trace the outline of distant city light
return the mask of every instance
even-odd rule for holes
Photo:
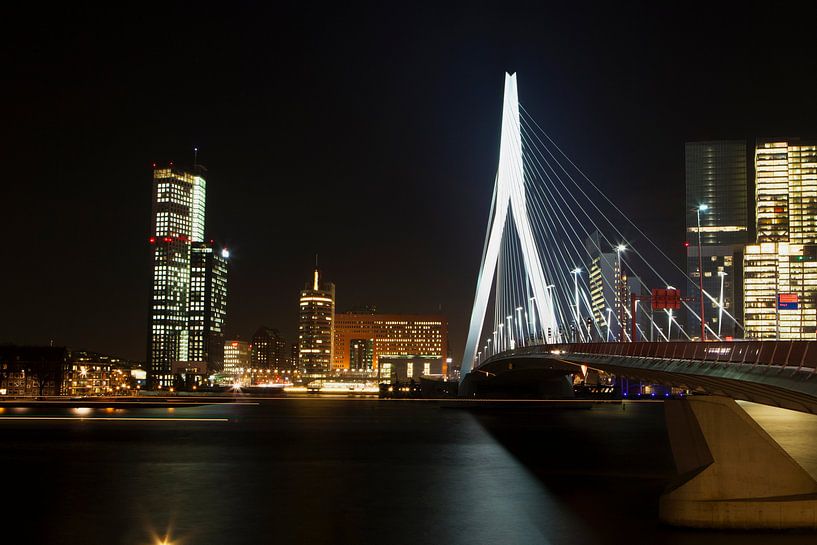
[[[222,249],[221,256],[226,259],[230,257],[230,255],[229,251],[225,248],[226,249]]]

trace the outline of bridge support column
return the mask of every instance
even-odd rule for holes
[[[817,528],[817,482],[732,399],[718,396],[696,396],[689,398],[664,402],[671,446],[679,473],[679,480],[660,498],[660,518],[665,523],[682,526],[717,528]]]

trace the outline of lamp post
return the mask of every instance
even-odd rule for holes
[[[536,316],[536,311],[535,307],[533,303],[535,299],[535,295],[529,298],[530,320],[530,324],[532,331],[531,335],[534,342],[536,338],[536,322],[535,324]]]
[[[580,317],[579,300],[578,275],[583,271],[578,267],[569,272],[574,276],[574,288],[575,310],[576,336],[579,332],[580,323],[581,319]],[[578,340],[574,337],[574,343]]]
[[[496,326],[498,327],[499,335],[499,344],[497,348],[497,352],[501,352],[504,348],[504,346],[502,336],[502,330],[504,326],[505,325],[501,322]]]
[[[515,309],[517,313],[517,318],[518,338],[520,346],[524,346],[524,336],[522,314],[523,307],[520,306]]]
[[[699,265],[699,286],[700,304],[701,338],[702,343],[706,340],[705,333],[705,310],[704,305],[703,282],[702,253],[701,230],[701,226],[700,213],[708,210],[708,205],[704,204],[700,204],[696,209],[698,232],[698,243]]]
[[[719,303],[718,326],[718,337],[721,337],[722,325],[723,308],[724,286],[724,279],[727,273],[723,271],[719,271],[718,274],[720,277],[720,288]]]
[[[515,340],[513,334],[513,328],[512,324],[513,318],[511,314],[505,318],[508,322],[507,337],[508,335],[508,346],[511,350],[515,349]]]
[[[673,311],[671,308],[666,310],[668,315],[668,324],[667,337],[667,341],[671,340],[671,336],[673,316]],[[668,290],[672,289],[676,289],[668,284],[667,288]]]
[[[617,314],[620,332],[619,333],[620,338],[619,340],[623,342],[625,329],[624,324],[624,297],[625,292],[623,284],[623,275],[621,259],[621,253],[626,250],[626,246],[624,244],[620,244],[616,247],[617,261],[617,273],[616,277],[617,289]]]
[[[611,316],[613,309],[609,307],[606,309],[607,313],[607,335],[606,342],[610,342],[611,326]]]

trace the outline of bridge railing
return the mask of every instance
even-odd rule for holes
[[[817,370],[817,341],[747,341],[715,342],[692,342],[675,341],[671,342],[627,342],[605,343],[580,343],[549,345],[550,350],[567,353],[578,354],[619,356],[687,360],[727,364],[731,363],[802,368]],[[528,348],[532,351],[542,351],[543,345]],[[523,354],[526,349],[522,348],[516,351]]]

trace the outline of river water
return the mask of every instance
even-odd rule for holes
[[[482,404],[466,409],[458,403],[399,400],[296,398],[246,404],[147,409],[0,409],[2,488],[2,543],[138,545],[175,544],[538,544],[816,544],[817,534],[694,531],[667,527],[657,522],[658,496],[675,473],[660,403],[536,406]],[[817,417],[749,404],[743,406],[811,473],[817,475]]]

